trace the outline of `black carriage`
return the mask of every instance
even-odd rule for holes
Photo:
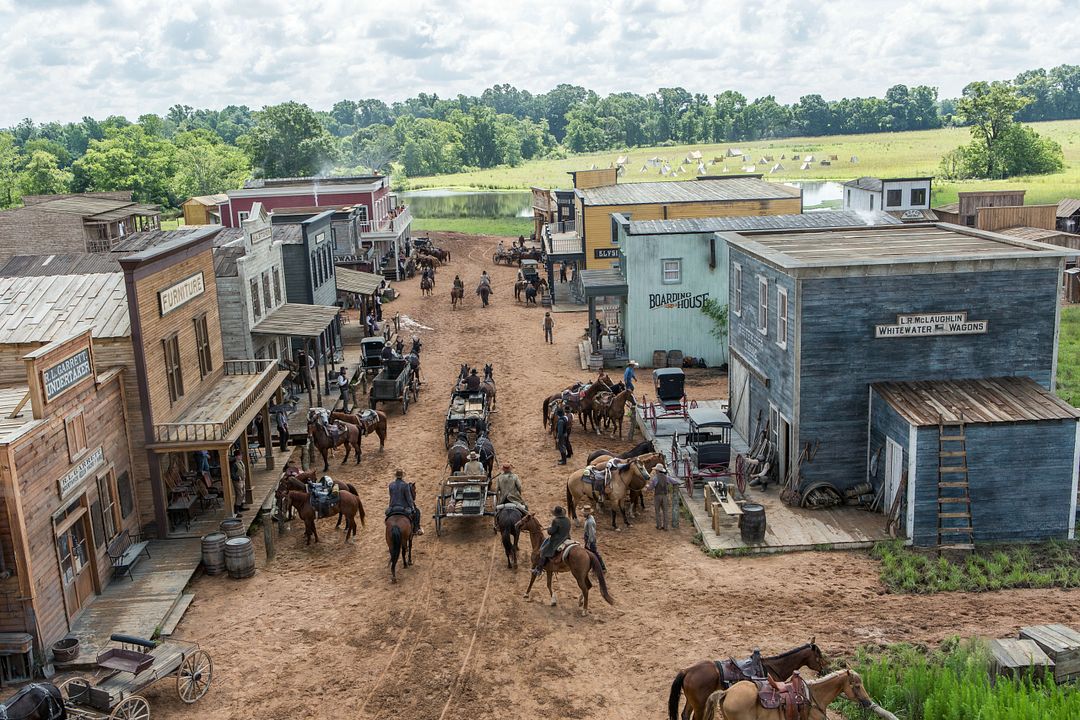
[[[375,375],[381,370],[383,365],[382,354],[386,344],[386,340],[382,335],[363,338],[361,342],[360,362],[358,368],[364,375]]]
[[[696,403],[688,401],[685,394],[685,374],[681,368],[660,368],[653,371],[654,390],[657,400],[653,403],[646,402],[641,405],[642,418],[650,422],[655,432],[657,420],[668,419],[685,419],[689,409],[696,407]]]
[[[692,494],[694,487],[710,483],[717,485],[717,496],[725,496],[727,482],[734,480],[740,493],[744,493],[746,489],[746,480],[740,464],[736,463],[734,468],[731,459],[731,440],[732,424],[728,415],[719,409],[704,407],[694,407],[687,410],[688,432],[680,438],[677,434],[673,439],[672,455],[677,458],[678,474],[687,481],[687,487]]]
[[[540,283],[540,274],[537,260],[523,260],[521,263],[521,269],[522,275],[526,282],[530,283],[535,287]]]
[[[475,442],[477,436],[483,431],[487,431],[490,412],[488,397],[483,391],[455,390],[452,393],[444,427],[445,446],[449,448],[452,440],[459,433],[465,434],[471,442]]]
[[[418,401],[419,387],[419,380],[407,358],[393,358],[384,361],[382,368],[373,380],[369,398],[371,409],[377,409],[378,402],[401,402],[403,414],[407,413],[410,397],[413,402]]]
[[[510,265],[516,262],[516,257],[514,251],[503,248],[497,248],[492,257],[493,264]]]

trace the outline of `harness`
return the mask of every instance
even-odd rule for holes
[[[57,689],[52,685],[46,685],[38,683],[33,683],[21,689],[7,701],[0,704],[0,720],[19,720],[34,713],[44,705],[48,704],[48,720],[55,720],[64,716],[63,702],[52,694],[52,690]],[[36,690],[42,692],[43,696],[32,709],[29,713],[18,718],[9,714],[8,710],[26,695],[30,694]]]
[[[326,483],[322,480],[308,482],[308,489],[309,502],[320,518],[328,517],[333,509],[338,505],[340,498],[339,492],[340,488],[337,482]]]

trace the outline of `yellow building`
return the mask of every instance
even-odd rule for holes
[[[574,171],[576,232],[584,252],[584,267],[588,269],[610,268],[619,255],[618,247],[613,241],[611,214],[617,213],[630,217],[633,221],[693,218],[797,214],[802,212],[802,191],[792,186],[764,181],[759,173],[712,177],[703,177],[688,181],[618,183],[615,169]]]

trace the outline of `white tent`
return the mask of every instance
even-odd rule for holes
[[[770,174],[775,173],[784,169],[783,165],[780,163],[776,163],[770,170]]]
[[[756,171],[756,166],[754,165],[747,165],[742,168],[744,172],[748,173],[752,173]]]
[[[727,173],[729,172],[729,168],[725,165],[724,167],[723,165],[721,172],[723,173]]]
[[[704,174],[707,172],[705,163],[698,162],[697,171],[700,174]]]
[[[804,171],[810,169],[810,164],[809,162],[805,162],[801,165],[800,169]]]
[[[791,157],[792,160],[796,161],[800,160],[800,155],[798,154],[793,154]]]
[[[752,162],[752,157],[749,155],[743,155],[741,160],[745,163],[749,163]]]
[[[857,164],[858,162],[858,157],[854,155],[852,157],[851,155],[849,162],[853,164]]]
[[[744,153],[742,150],[735,148],[730,148],[727,152],[727,157],[740,157],[744,155]]]
[[[620,155],[617,160],[615,164],[621,166],[627,163],[627,157]]]
[[[803,159],[807,162],[814,162],[815,160],[813,154],[807,156]]]
[[[648,165],[647,164],[643,164],[642,169],[641,167],[640,173],[646,173],[648,169]]]
[[[700,161],[703,157],[701,151],[692,151],[686,156],[687,162],[696,161]]]
[[[781,154],[780,158],[781,160],[786,159],[786,155],[785,154]]]

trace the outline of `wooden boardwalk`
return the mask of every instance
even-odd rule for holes
[[[866,548],[881,540],[889,539],[884,515],[853,508],[842,507],[823,510],[813,510],[789,507],[780,501],[778,489],[774,486],[765,492],[748,487],[746,497],[737,499],[759,503],[765,507],[767,526],[765,540],[761,545],[748,545],[742,541],[736,516],[730,517],[714,531],[711,515],[705,511],[703,494],[699,489],[692,498],[682,488],[680,493],[707,550],[751,554],[799,551]],[[677,432],[681,435],[688,431],[688,421],[680,418],[657,419],[655,430],[635,412],[634,425],[664,453],[670,467],[674,466],[672,455],[672,436]],[[732,456],[749,451],[746,441],[732,431]],[[706,400],[698,402],[699,407],[712,407],[726,411],[727,401]]]

